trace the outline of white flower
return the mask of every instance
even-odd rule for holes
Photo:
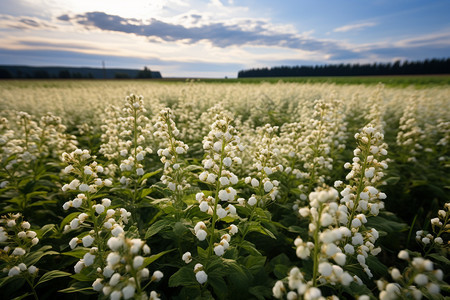
[[[320,221],[320,223],[322,227],[326,227],[333,223],[333,219],[331,215],[327,213],[323,213],[321,216]]]
[[[136,256],[133,260],[133,268],[136,269],[137,269],[142,266],[143,262],[144,262],[144,258],[141,256]]]
[[[407,251],[403,250],[401,250],[398,254],[398,258],[402,259],[403,260],[409,260],[409,255]]]
[[[84,262],[85,266],[89,266],[93,264],[96,256],[91,254],[92,253],[87,252],[83,257]]]
[[[199,208],[202,212],[206,212],[209,208],[209,206],[207,202],[206,201],[202,201],[199,206]]]
[[[111,200],[107,198],[103,198],[102,201],[102,205],[106,208],[110,206],[111,204]]]
[[[257,202],[256,198],[253,196],[249,198],[247,203],[251,206],[254,206]]]
[[[19,267],[17,266],[12,267],[9,271],[8,274],[9,277],[17,276],[16,275],[20,274],[20,272],[21,272]]]
[[[231,226],[230,224],[229,230],[230,228],[229,232],[232,236],[233,235],[237,233],[238,231],[238,227],[236,225],[232,224]]]
[[[29,267],[28,268],[28,272],[33,275],[34,274],[38,271],[38,268],[33,265]]]
[[[97,278],[93,283],[92,285],[93,289],[94,290],[98,292],[100,292],[101,291],[103,287],[102,280],[101,278]]]
[[[220,245],[218,245],[214,247],[214,251],[217,256],[221,256],[223,255],[225,250],[223,246],[219,244]]]
[[[109,284],[110,286],[114,286],[118,284],[120,280],[120,276],[121,277],[119,273],[115,273],[115,275],[114,273],[110,279]]]
[[[201,241],[205,240],[206,236],[207,236],[207,232],[205,230],[201,229],[199,229],[196,234],[196,237]]]
[[[332,265],[326,262],[323,262],[319,264],[318,269],[319,273],[326,277],[331,275],[332,271]]]
[[[272,182],[268,181],[267,180],[264,184],[264,190],[266,193],[270,192],[273,188],[274,187]]]
[[[82,238],[82,242],[84,247],[90,247],[92,244],[94,240],[94,239],[91,235],[87,235]],[[78,241],[78,238],[76,238],[77,240],[76,239],[75,243]],[[72,240],[71,241],[72,243]],[[70,243],[69,244],[70,246]]]
[[[182,259],[186,264],[190,263],[192,261],[192,257],[190,252],[187,252],[183,254]]]
[[[23,271],[27,270],[27,268],[25,264],[24,263],[20,263],[18,266],[21,271]]]
[[[202,270],[200,271],[195,274],[196,278],[197,281],[201,284],[205,283],[207,281],[208,275]]]
[[[134,297],[135,292],[135,288],[134,286],[129,284],[130,285],[128,285],[122,289],[122,294],[124,299],[130,299]]]
[[[259,182],[256,178],[252,178],[251,181],[251,185],[254,187],[258,187],[259,186]]]
[[[96,204],[94,205],[93,206],[93,207],[95,210],[97,214],[101,214],[105,211],[105,207],[101,204]]]
[[[80,273],[84,266],[84,264],[83,260],[79,260],[81,261],[78,261],[74,267],[75,274],[76,272],[77,274]]]
[[[81,198],[76,198],[72,201],[72,205],[74,208],[78,208],[82,205],[82,201],[83,202]]]
[[[286,291],[284,286],[283,282],[279,280],[280,281],[277,281],[272,289],[273,295],[275,298],[280,299],[281,299],[285,291]]]
[[[84,183],[80,185],[79,188],[80,191],[83,192],[89,191],[89,185],[88,185]]]
[[[130,252],[133,254],[137,254],[141,248],[144,242],[140,239],[131,239],[130,242],[131,243]]]
[[[344,266],[346,261],[346,255],[342,253],[336,253],[333,258],[335,261],[337,263],[342,266]]]
[[[31,226],[29,222],[25,221],[23,223],[22,221],[21,227],[24,229],[30,229]]]
[[[70,248],[73,249],[76,247],[79,240],[77,237],[74,237],[74,239],[73,237],[69,243]]]
[[[424,274],[417,274],[414,279],[414,281],[417,285],[422,286],[427,284],[428,282],[428,277]]]
[[[226,157],[223,159],[223,163],[226,167],[230,167],[232,163],[232,159],[230,157]]]
[[[23,248],[19,247],[16,247],[12,253],[12,255],[21,256],[25,254],[26,252]]]
[[[115,237],[111,237],[108,241],[107,244],[110,249],[114,251],[120,250],[119,249],[123,244],[123,240],[120,238]]]
[[[140,152],[136,155],[136,158],[138,161],[142,161],[144,158],[144,154],[141,152]]]
[[[103,269],[103,276],[107,277],[105,278],[110,278],[114,272],[114,268],[113,270],[109,265],[107,266]]]
[[[143,168],[138,168],[136,169],[136,173],[139,177],[140,176],[144,175],[144,172]]]
[[[123,228],[120,226],[116,224],[111,232],[112,235],[116,237],[120,234],[124,232]]]
[[[227,216],[227,214],[226,210],[221,207],[219,209],[218,207],[217,214],[218,218],[221,219]]]
[[[118,253],[114,252],[110,252],[112,253],[109,253],[106,260],[108,265],[110,266],[114,266],[115,265],[120,261],[121,257]]]
[[[229,197],[229,196],[226,190],[220,190],[218,194],[219,199],[223,201],[227,201]]]
[[[158,270],[154,272],[151,279],[153,280],[151,281],[159,282],[163,277],[164,276],[162,272]]]
[[[210,172],[207,176],[206,181],[210,183],[214,183],[216,179],[216,175],[211,173]]]
[[[220,176],[219,181],[222,186],[226,186],[226,185],[230,184],[230,182],[228,178],[226,177],[221,177]],[[219,193],[220,195],[220,192]]]

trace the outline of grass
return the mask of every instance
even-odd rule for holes
[[[373,85],[382,83],[389,87],[402,87],[413,86],[417,88],[422,88],[434,86],[446,86],[450,85],[450,74],[446,75],[409,75],[375,76],[346,76],[324,77],[271,77],[249,78],[168,78],[147,80],[143,79],[124,79],[120,80],[116,79],[109,80],[95,79],[76,79],[28,80],[0,80],[0,86],[5,88],[13,86],[23,88],[27,88],[31,86],[36,86],[52,88],[61,87],[78,86],[78,83],[95,85],[99,82],[109,82],[113,81],[120,82],[146,82],[177,83],[191,80],[196,82],[211,83],[235,83],[250,84],[269,83],[274,84],[280,81],[291,83],[333,83],[341,85],[349,84],[356,84]]]

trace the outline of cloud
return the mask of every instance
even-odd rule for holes
[[[357,30],[363,29],[363,28],[376,26],[377,24],[373,22],[368,22],[364,23],[352,24],[343,26],[333,29],[333,32],[345,32]]]
[[[111,31],[147,37],[152,40],[158,39],[169,42],[180,42],[192,44],[202,41],[210,42],[213,46],[223,48],[234,46],[243,46],[247,45],[256,46],[261,46],[278,47],[303,50],[308,51],[325,51],[333,56],[354,54],[353,51],[346,49],[336,42],[332,41],[319,40],[305,35],[300,35],[294,32],[289,32],[278,30],[270,23],[264,20],[240,19],[233,20],[212,22],[210,21],[197,23],[201,20],[202,16],[193,14],[188,17],[193,20],[190,26],[167,22],[153,18],[147,21],[140,20],[133,18],[124,18],[116,15],[112,15],[101,12],[89,12],[72,16],[64,15],[59,16],[58,19],[70,21],[83,26],[89,29],[99,29],[105,31]]]
[[[7,15],[0,15],[0,27],[9,28],[13,28],[22,30],[29,29],[48,29],[55,28],[55,26],[48,22],[38,18],[33,17],[29,17],[17,16],[18,17]]]

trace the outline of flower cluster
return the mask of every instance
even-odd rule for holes
[[[408,262],[408,266],[404,269],[403,273],[397,268],[391,268],[389,272],[394,282],[394,284],[382,279],[377,281],[378,290],[380,290],[379,299],[383,300],[396,299],[413,299],[420,300],[425,295],[437,296],[441,290],[440,286],[443,285],[444,274],[442,270],[434,268],[433,262],[427,259],[420,257],[413,257],[411,260],[409,253],[402,249],[398,254],[399,258]]]
[[[20,275],[27,276],[36,276],[38,269],[33,265],[25,265],[26,260],[25,259],[30,253],[30,249],[38,243],[37,233],[29,228],[31,228],[30,222],[24,221],[21,214],[17,213],[18,214],[11,214],[2,216],[0,220],[0,243],[4,245],[3,249],[0,249],[0,262],[3,262],[3,272],[7,273],[9,277]]]
[[[144,173],[142,162],[146,154],[151,153],[150,142],[152,139],[152,126],[150,120],[145,116],[146,110],[144,106],[143,97],[132,94],[126,97],[124,108],[110,107],[106,112],[106,116],[101,127],[103,133],[101,137],[102,141],[100,148],[100,153],[107,157],[110,162],[105,169],[106,173],[112,176],[120,169],[121,177],[120,182],[125,185],[133,180],[129,177],[142,176]]]
[[[430,220],[432,228],[432,233],[429,233],[423,230],[416,231],[416,240],[426,248],[430,251],[434,247],[440,248],[445,247],[449,240],[444,240],[450,232],[450,202],[448,202],[444,205],[444,209],[438,210],[438,216]]]
[[[181,191],[190,187],[182,168],[182,161],[178,156],[185,154],[189,148],[188,145],[177,139],[179,137],[180,133],[175,124],[174,120],[174,115],[171,109],[166,108],[160,111],[156,124],[154,125],[155,129],[154,136],[162,141],[164,148],[160,148],[157,153],[161,161],[164,165],[164,172],[161,178],[161,182],[167,186],[172,192]]]
[[[64,192],[69,191],[75,191],[92,193],[96,193],[101,188],[105,186],[111,186],[112,182],[111,179],[102,179],[97,175],[104,172],[104,168],[95,161],[96,156],[91,157],[89,150],[77,149],[70,153],[63,152],[62,156],[62,160],[69,165],[62,171],[66,174],[72,174],[78,178],[73,179],[70,183],[63,185],[62,189]],[[67,209],[73,204],[70,201],[64,204],[64,208]]]
[[[258,137],[252,143],[252,149],[249,150],[253,152],[253,175],[245,178],[245,183],[250,185],[256,193],[250,197],[247,203],[252,206],[254,205],[253,197],[258,204],[262,206],[267,204],[270,201],[274,201],[278,194],[278,188],[279,182],[276,180],[271,180],[269,176],[278,171],[283,171],[283,166],[278,163],[278,156],[280,152],[279,148],[278,137],[275,133],[279,130],[277,126],[272,127],[269,123],[264,126],[257,128],[255,137]]]
[[[148,245],[140,239],[132,239],[128,238],[122,233],[117,236],[110,237],[107,242],[108,248],[111,250],[106,258],[106,265],[103,269],[99,268],[97,270],[99,277],[93,282],[92,286],[95,291],[101,292],[106,296],[113,300],[126,299],[148,299],[142,283],[143,281],[156,282],[160,281],[164,274],[160,271],[155,271],[151,276],[146,262],[144,256],[150,254],[150,249]],[[150,295],[150,299],[157,299],[157,293],[152,291]]]
[[[423,142],[425,138],[423,130],[419,126],[416,118],[417,114],[417,99],[412,99],[406,106],[404,110],[403,114],[399,122],[399,130],[397,134],[396,141],[398,146],[402,147],[402,151],[404,155],[404,162],[413,162],[417,160],[418,151],[424,149],[420,142]]]

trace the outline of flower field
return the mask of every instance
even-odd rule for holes
[[[326,83],[231,83],[115,81],[0,81],[0,285],[1,299],[274,299],[443,299],[450,295],[449,277],[450,227],[450,90],[449,86],[395,88],[381,85],[337,85]]]

